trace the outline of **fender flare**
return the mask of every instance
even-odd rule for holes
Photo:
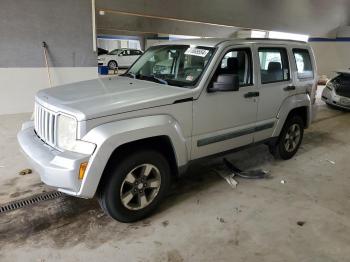
[[[311,99],[309,95],[307,94],[298,94],[300,95],[296,95],[288,97],[284,100],[279,111],[277,115],[277,123],[275,129],[274,129],[272,137],[278,137],[290,112],[294,109],[302,107],[306,107],[307,111],[306,128],[311,124],[312,118],[312,112]]]
[[[186,140],[179,124],[175,119],[168,115],[155,115],[122,120],[114,122],[107,123],[94,128],[86,134],[82,140],[96,144],[96,148],[91,158],[79,191],[76,196],[87,198],[92,198],[95,194],[104,170],[112,153],[120,146],[128,143],[147,138],[162,136],[167,136],[172,144],[176,160],[177,166],[183,166],[188,162],[190,150],[187,147]]]

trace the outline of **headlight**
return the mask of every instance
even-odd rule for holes
[[[57,146],[62,149],[66,150],[80,153],[85,154],[92,154],[96,146],[91,143],[79,140],[77,140],[77,122],[74,118],[63,115],[59,115],[57,121]]]
[[[76,140],[77,128],[77,121],[74,119],[70,117],[64,115],[60,115],[58,116],[57,125],[57,143],[58,147],[63,148],[61,149],[71,150]]]
[[[326,88],[330,90],[333,90],[334,89],[333,85],[329,80],[326,84]]]

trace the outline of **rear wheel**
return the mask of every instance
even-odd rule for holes
[[[269,146],[270,151],[276,158],[280,158],[286,160],[290,159],[295,155],[299,148],[303,138],[304,128],[304,124],[303,120],[300,116],[296,115],[287,119],[278,139],[277,143]]]
[[[164,156],[157,151],[147,150],[148,151],[136,152],[126,157],[119,162],[117,166],[109,168],[107,176],[99,192],[99,201],[100,205],[105,212],[113,218],[122,222],[134,222],[148,216],[154,211],[168,191],[170,184],[170,168],[168,162]]]

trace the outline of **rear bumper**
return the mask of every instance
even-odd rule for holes
[[[59,191],[76,196],[80,190],[81,182],[78,177],[80,165],[83,162],[89,161],[90,156],[78,153],[66,151],[61,152],[53,148],[46,144],[35,134],[32,122],[24,124],[21,131],[19,132],[17,136],[19,144],[32,166],[39,174],[42,181],[49,186],[53,187]]]

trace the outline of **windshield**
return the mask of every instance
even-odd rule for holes
[[[127,72],[124,76],[126,76],[148,81],[153,81],[159,83],[183,87],[190,87],[195,85],[200,78],[213,54],[214,48],[195,46],[197,47],[186,45],[163,45],[161,46],[155,46],[148,49]]]
[[[110,55],[117,55],[123,51],[120,49],[115,49],[111,51],[107,54]]]

